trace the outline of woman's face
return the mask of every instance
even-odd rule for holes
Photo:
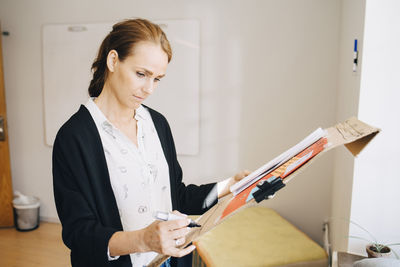
[[[111,51],[108,56],[108,60],[107,64],[109,68],[109,73],[106,83],[111,91],[112,94],[122,106],[132,109],[137,109],[148,96],[153,93],[160,80],[165,74],[168,63],[168,56],[159,45],[149,42],[140,42],[135,45],[133,53],[122,61],[119,60],[116,51]]]

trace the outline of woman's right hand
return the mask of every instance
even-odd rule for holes
[[[147,251],[154,251],[166,255],[177,257],[182,257],[188,254],[194,250],[196,246],[191,245],[186,248],[178,248],[185,243],[185,236],[190,232],[190,228],[187,227],[190,222],[190,219],[183,219],[167,221],[156,221],[147,227],[143,229],[143,241]],[[176,211],[174,211],[174,214],[186,216]]]

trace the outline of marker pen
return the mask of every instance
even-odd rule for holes
[[[358,50],[357,48],[358,42],[356,38],[354,41],[353,61],[353,72],[356,72],[358,63]]]
[[[177,220],[181,219],[185,219],[186,217],[181,216],[171,213],[159,211],[155,211],[157,212],[154,212],[153,217],[158,220],[165,221]],[[201,227],[201,225],[190,219],[190,222],[188,226],[186,226],[192,228],[195,227]]]

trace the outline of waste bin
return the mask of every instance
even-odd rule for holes
[[[39,227],[39,220],[40,202],[38,198],[33,196],[26,196],[18,192],[14,192],[17,197],[13,199],[13,209],[15,226],[18,231],[28,231],[33,230]]]

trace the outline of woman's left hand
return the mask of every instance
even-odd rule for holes
[[[249,175],[251,172],[247,170],[242,170],[244,171],[241,171],[234,176],[227,179],[218,183],[217,185],[218,191],[218,198],[221,198],[229,194],[230,192],[230,187],[234,184],[241,180],[245,177]]]
[[[236,174],[233,178],[234,182],[233,180],[233,184],[241,180],[250,174],[251,172],[247,170],[244,170]]]

